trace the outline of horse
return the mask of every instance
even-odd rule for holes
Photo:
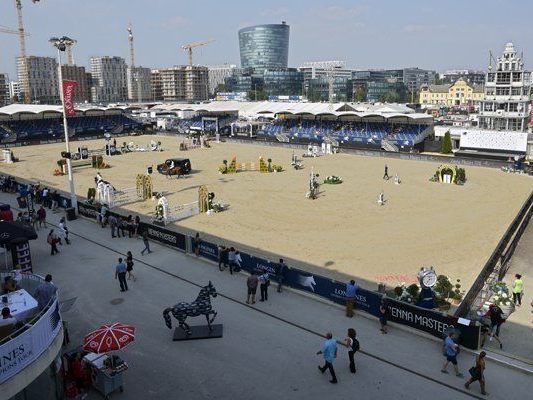
[[[205,315],[210,332],[212,329],[211,325],[218,313],[212,309],[210,297],[217,297],[217,292],[210,280],[207,286],[202,287],[195,301],[191,303],[181,302],[171,307],[166,308],[163,312],[163,317],[168,328],[171,329],[172,325],[170,313],[179,321],[179,327],[183,329],[188,336],[191,334],[191,328],[185,321],[188,316],[193,317],[203,315]],[[213,318],[209,318],[211,314]]]

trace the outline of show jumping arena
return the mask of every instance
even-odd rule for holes
[[[463,186],[428,181],[440,165],[436,163],[336,154],[313,158],[302,158],[303,150],[295,150],[295,155],[303,161],[304,169],[296,170],[291,167],[292,149],[263,145],[210,142],[212,147],[179,151],[179,143],[184,139],[176,137],[137,136],[117,138],[117,142],[149,143],[151,139],[162,142],[163,152],[134,152],[112,157],[104,156],[104,161],[112,167],[100,170],[101,176],[118,190],[135,187],[137,174],[145,174],[147,166],[153,166],[153,192],[163,192],[171,207],[198,200],[198,188],[203,185],[216,194],[215,200],[229,204],[229,210],[211,215],[201,214],[174,223],[195,231],[203,232],[254,248],[312,264],[316,272],[343,279],[348,275],[355,277],[365,286],[375,288],[374,282],[384,282],[389,285],[414,281],[417,270],[422,266],[434,266],[437,272],[462,281],[462,289],[468,289],[532,189],[532,177],[505,173],[498,169],[465,166],[467,183]],[[0,165],[1,173],[25,178],[64,191],[68,190],[67,176],[53,176],[64,143],[13,148],[14,154],[21,162]],[[260,156],[284,167],[281,173],[262,173],[256,170],[222,175],[218,170],[224,159],[229,163],[235,155],[238,163],[257,163]],[[155,167],[168,158],[190,158],[193,173],[176,179],[159,174]],[[88,189],[94,187],[94,178],[97,170],[90,167],[77,167],[74,171],[77,194],[86,197]],[[306,199],[311,169],[319,175],[318,182],[330,175],[340,176],[344,183],[335,185],[320,185],[316,200]],[[121,208],[149,216],[153,215],[157,201],[139,201],[123,204]],[[73,149],[83,145],[91,149],[102,148],[104,139],[70,143]],[[391,180],[382,180],[386,162]],[[383,206],[378,205],[377,198],[383,190],[385,202]],[[401,178],[401,185],[394,184],[395,173]]]

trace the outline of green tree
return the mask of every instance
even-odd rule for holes
[[[447,131],[444,136],[444,137],[442,141],[441,153],[444,154],[450,154],[452,151],[452,143],[451,138],[450,131]]]
[[[227,89],[225,84],[221,83],[222,84],[218,84],[215,89],[214,94],[222,93],[227,92]]]
[[[354,101],[357,102],[362,102],[366,101],[366,94],[364,88],[360,87],[358,87],[354,93]]]
[[[265,100],[267,99],[267,95],[265,91],[262,89],[258,89],[256,90],[252,90],[248,92],[248,99],[251,101],[256,101],[254,100],[260,101]]]
[[[380,102],[389,103],[395,103],[400,102],[401,98],[400,94],[396,91],[395,90],[391,90],[380,96],[379,100]]]

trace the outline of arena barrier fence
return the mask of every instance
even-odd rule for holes
[[[532,191],[517,215],[513,220],[484,266],[480,273],[464,297],[461,303],[455,312],[455,316],[466,316],[476,311],[492,294],[490,288],[496,281],[503,279],[509,267],[509,262],[531,218],[533,211],[533,193]]]
[[[443,338],[448,330],[452,327],[460,332],[459,341],[461,345],[471,349],[478,349],[480,342],[480,327],[473,321],[467,325],[459,324],[457,317],[440,312],[422,308],[388,298],[389,320],[430,334],[439,338]],[[321,297],[338,304],[345,304],[345,283],[296,268],[288,267],[282,277],[283,285],[298,290]],[[178,232],[152,224],[141,222],[140,231],[148,233],[149,239],[164,244],[181,251],[194,253],[195,247],[194,238]],[[269,273],[273,282],[278,282],[276,275],[276,264],[267,259],[240,251],[242,261],[240,265],[241,269],[250,273],[254,271],[265,271]],[[367,289],[359,288],[357,293],[356,308],[378,318],[382,294]],[[200,243],[199,256],[211,261],[218,262],[219,253],[217,244],[202,239]],[[78,202],[78,214],[97,221],[99,212],[96,205]],[[110,214],[121,217],[117,212],[110,212]]]

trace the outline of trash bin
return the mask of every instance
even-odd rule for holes
[[[66,215],[66,217],[67,221],[71,221],[76,219],[77,218],[76,216],[75,209],[72,207],[65,209]]]

